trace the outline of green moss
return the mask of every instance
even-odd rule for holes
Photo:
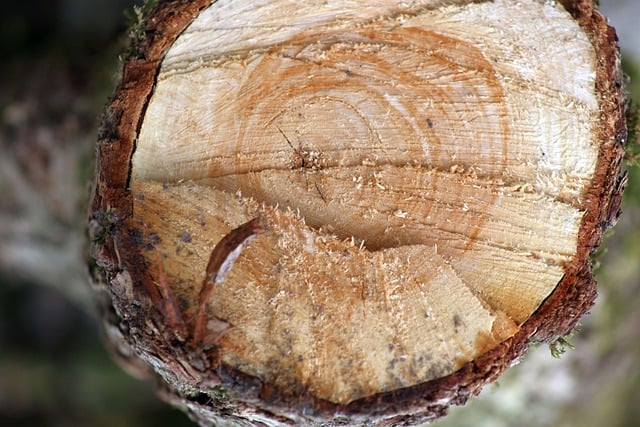
[[[560,358],[568,349],[571,350],[575,349],[575,346],[568,341],[568,340],[563,337],[560,337],[549,343],[549,347],[551,352],[551,355],[555,358]]]
[[[129,29],[129,47],[126,53],[125,60],[134,57],[141,57],[146,43],[146,23],[153,10],[154,10],[161,0],[147,0],[140,6],[134,6],[133,9],[125,11],[125,16]]]
[[[228,400],[229,398],[229,391],[221,385],[217,385],[212,388],[212,389],[208,391],[208,393],[211,398],[212,399],[216,401],[221,401]]]

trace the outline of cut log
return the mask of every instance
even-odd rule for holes
[[[146,41],[124,65],[123,79],[106,112],[98,148],[98,164],[90,218],[95,283],[109,303],[105,322],[112,344],[129,365],[162,378],[163,395],[202,424],[279,425],[331,422],[376,425],[409,425],[437,418],[453,403],[462,404],[519,359],[532,341],[549,340],[569,333],[597,296],[588,257],[617,218],[624,179],[619,176],[625,131],[622,83],[615,33],[589,1],[379,1],[162,1],[146,21]]]

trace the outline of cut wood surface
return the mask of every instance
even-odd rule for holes
[[[348,420],[380,424],[415,423],[440,415],[449,403],[461,403],[517,360],[532,339],[546,340],[567,333],[592,303],[596,293],[587,256],[617,217],[623,179],[618,178],[624,128],[620,73],[614,32],[588,1],[545,2],[395,1],[230,1],[163,2],[148,20],[149,44],[125,65],[124,79],[105,117],[92,213],[94,255],[102,269],[95,274],[119,315],[108,322],[119,346],[151,365],[167,383],[166,398],[189,409],[195,420],[277,424]],[[211,398],[204,403],[192,397],[199,393]]]

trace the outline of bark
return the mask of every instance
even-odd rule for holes
[[[349,8],[348,1],[321,11],[315,3],[292,11],[280,1],[244,10],[206,1],[162,3],[147,20],[145,42],[124,66],[123,79],[106,112],[98,146],[98,163],[89,220],[97,291],[104,299],[105,323],[112,344],[130,370],[157,375],[164,380],[163,395],[202,424],[364,423],[374,425],[411,425],[443,415],[450,404],[461,404],[522,357],[531,341],[549,340],[570,332],[597,295],[588,257],[618,216],[624,179],[619,176],[625,130],[621,77],[615,34],[589,1],[565,1],[561,5],[453,2]]]

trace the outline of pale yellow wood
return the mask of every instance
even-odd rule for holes
[[[505,316],[484,306],[458,277],[450,264],[429,245],[414,245],[368,251],[351,239],[343,240],[305,226],[296,213],[256,203],[219,190],[186,184],[176,186],[139,182],[134,187],[136,193],[146,195],[134,202],[134,216],[145,220],[139,225],[164,258],[164,269],[179,301],[194,302],[207,262],[210,236],[229,231],[235,224],[227,225],[224,214],[235,213],[234,218],[243,221],[260,214],[269,229],[243,251],[221,286],[216,287],[211,303],[211,313],[234,327],[221,338],[222,359],[230,365],[287,389],[308,389],[318,397],[345,404],[356,398],[412,385],[451,373],[517,331],[517,326]],[[196,308],[192,305],[182,307],[188,318]],[[211,205],[226,207],[212,213]]]
[[[307,150],[323,152],[327,165],[347,162],[343,148],[348,145],[350,165],[367,160],[386,163],[391,153],[395,164],[412,163],[446,168],[471,158],[479,173],[497,175],[553,195],[578,196],[593,170],[598,150],[591,148],[591,131],[598,109],[594,86],[594,52],[586,36],[563,8],[550,2],[490,2],[435,10],[408,8],[403,16],[396,1],[378,2],[329,2],[250,1],[245,8],[221,1],[202,14],[168,52],[141,132],[137,155],[146,159],[135,167],[136,176],[161,179],[194,179],[249,170],[290,167],[291,150],[278,128]],[[368,21],[384,14],[384,3],[393,14],[393,19]],[[402,2],[408,5],[428,2]]]
[[[170,284],[187,316],[193,315],[211,249],[226,233],[257,216],[269,227],[244,250],[212,297],[209,314],[234,326],[219,341],[224,363],[290,390],[308,390],[317,397],[338,403],[427,381],[450,373],[515,333],[556,286],[576,251],[584,197],[593,176],[599,148],[591,138],[600,113],[595,91],[595,55],[589,40],[564,9],[554,2],[497,0],[483,3],[435,1],[221,1],[204,11],[178,39],[166,55],[141,128],[133,160],[134,215],[144,235],[162,255]],[[151,264],[157,256],[151,249],[146,255]]]
[[[355,237],[370,249],[418,244],[431,246],[449,259],[462,279],[489,304],[507,313],[518,322],[523,322],[555,286],[563,274],[563,266],[576,250],[578,227],[582,214],[575,209],[550,197],[535,193],[529,193],[506,187],[501,183],[465,176],[461,174],[410,167],[382,167],[333,168],[301,173],[294,171],[267,171],[256,174],[237,175],[206,181],[216,187],[232,191],[236,189],[273,205],[294,206],[311,226],[321,228],[345,238]]]

